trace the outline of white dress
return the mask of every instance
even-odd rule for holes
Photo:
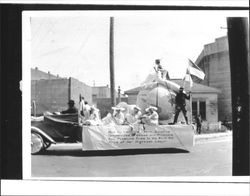
[[[130,113],[129,112],[126,116],[126,121],[130,124],[139,123],[140,118],[142,114],[141,113],[140,111],[135,114],[133,112],[132,114]]]

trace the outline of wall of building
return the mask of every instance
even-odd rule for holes
[[[129,94],[128,97],[127,101],[128,99],[128,104],[133,105],[131,104],[136,104],[137,100],[137,94]]]
[[[78,80],[73,78],[69,78],[70,86],[70,99],[73,99],[77,104],[79,101],[79,97],[80,93],[84,98],[86,102],[87,100],[90,105],[93,103],[92,98],[92,87],[89,86]]]
[[[36,110],[38,115],[42,115],[45,111],[49,111],[52,112],[65,110],[67,108],[67,104],[69,97],[69,80],[67,79],[55,79],[51,80],[33,80],[31,83],[31,102],[34,101],[36,102]]]
[[[223,37],[215,40],[215,42],[204,46],[204,48],[201,54],[196,61],[197,65],[202,68],[206,75],[205,80],[201,82],[202,84],[217,88],[222,91],[218,96],[218,120],[223,121],[226,116],[229,121],[232,117],[231,94],[231,80],[230,65],[228,47],[227,37]]]
[[[92,91],[93,97],[98,98],[109,98],[110,96],[110,87],[109,89],[108,85],[106,86],[100,86],[92,87]]]
[[[213,94],[207,93],[208,94],[202,93],[204,94],[192,94],[192,101],[205,101],[206,105],[206,121],[210,123],[217,122],[218,122],[218,103],[217,94]]]
[[[219,120],[222,121],[227,117],[230,121],[232,116],[231,93],[231,78],[230,67],[229,56],[228,52],[222,52],[209,56],[209,64],[210,68],[209,77],[209,85],[213,87],[215,87],[221,90],[221,92],[218,97],[219,106],[218,110]]]
[[[34,100],[35,101],[37,114],[41,115],[42,114],[46,111],[54,112],[59,111],[65,110],[68,106],[67,103],[69,99],[73,99],[76,103],[76,107],[78,107],[79,96],[80,94],[84,96],[87,101],[91,104],[92,104],[92,88],[89,86],[73,78],[68,79],[64,79],[60,78],[62,79],[43,80],[45,79],[39,80],[32,80],[31,85],[31,104]]]

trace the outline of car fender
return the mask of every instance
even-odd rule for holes
[[[46,139],[52,143],[55,144],[57,143],[48,135],[43,131],[40,129],[36,127],[32,126],[31,128],[31,132],[35,132],[40,134],[41,135]]]

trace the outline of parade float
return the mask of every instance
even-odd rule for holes
[[[134,149],[170,148],[179,148],[187,150],[194,145],[194,130],[193,126],[180,123],[171,126],[168,122],[172,122],[174,111],[174,104],[175,96],[179,89],[179,85],[171,81],[159,77],[157,73],[149,74],[149,75],[141,85],[141,89],[137,97],[137,101],[136,105],[140,107],[144,113],[147,107],[151,105],[157,107],[159,116],[159,125],[154,126],[139,123],[132,126],[130,125],[117,125],[113,123],[108,124],[88,125],[79,124],[78,118],[78,114],[45,114],[44,116],[36,118],[34,116],[31,121],[31,153],[36,154],[50,147],[50,145],[63,142],[66,143],[82,142],[82,150],[86,151],[105,150]],[[117,104],[119,105],[117,106],[125,108],[125,114],[131,112],[133,106],[123,102]]]
[[[146,108],[150,106],[155,106],[159,115],[159,125],[154,126],[150,125],[137,124],[132,127],[127,125],[116,125],[112,124],[103,126],[83,126],[82,137],[82,150],[99,150],[132,149],[166,148],[179,148],[189,150],[194,144],[194,129],[192,125],[187,125],[180,122],[178,124],[172,125],[174,113],[175,100],[175,96],[181,86],[169,80],[163,79],[156,73],[151,73],[141,85],[137,100],[136,105],[140,107],[144,114]],[[133,106],[122,102],[117,106],[125,108],[125,113],[131,112]]]

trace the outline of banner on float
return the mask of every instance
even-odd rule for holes
[[[108,125],[103,126],[83,126],[82,133],[82,150],[106,150],[123,149],[156,148],[177,148],[188,149],[188,147],[192,147],[194,144],[194,130],[192,125],[168,125],[150,126],[136,125],[132,127],[125,125]]]

